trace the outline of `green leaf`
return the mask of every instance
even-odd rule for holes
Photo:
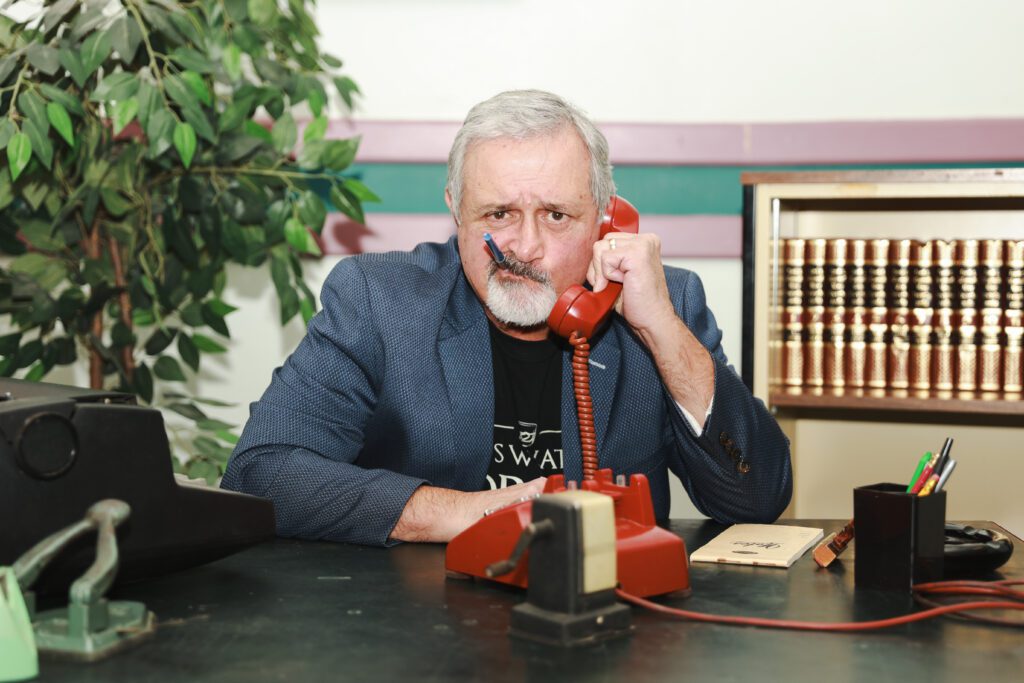
[[[28,46],[26,50],[26,58],[30,64],[38,70],[46,74],[51,76],[56,72],[60,65],[59,60],[58,50],[51,46],[39,43],[35,43]]]
[[[141,42],[141,33],[138,24],[130,13],[125,13],[111,24],[108,30],[110,34],[112,47],[117,53],[122,63],[128,65],[132,62]]]
[[[238,310],[238,308],[218,299],[210,299],[205,305],[209,306],[210,310],[220,316],[225,316]]]
[[[269,143],[273,143],[273,139],[270,132],[262,125],[250,119],[250,120],[245,121],[243,128],[244,133],[250,136],[259,138]]]
[[[84,86],[91,72],[87,70],[77,52],[66,46],[62,46],[59,50],[58,56],[61,64],[71,75],[73,80],[80,88]]]
[[[319,116],[306,126],[303,135],[304,142],[322,139],[326,133],[328,125],[328,121],[326,116]]]
[[[70,146],[74,146],[74,135],[70,117],[63,105],[57,102],[49,102],[46,106],[46,112],[48,120],[53,127]]]
[[[16,353],[22,336],[20,332],[0,336],[0,356],[10,356]]]
[[[101,187],[99,191],[102,199],[103,204],[108,213],[116,217],[122,216],[129,212],[134,206],[132,202],[124,198],[120,192],[113,188],[109,187]]]
[[[382,199],[360,181],[353,178],[344,178],[344,185],[352,194],[362,202],[380,203]]]
[[[169,409],[185,417],[193,420],[197,422],[208,419],[207,415],[195,405],[191,403],[176,403],[168,405]],[[178,393],[173,395],[180,396]]]
[[[179,122],[174,129],[173,138],[174,145],[180,156],[185,167],[189,168],[195,152],[197,144],[196,133],[190,124],[186,122]]]
[[[134,345],[135,337],[129,327],[119,320],[114,325],[111,331],[111,341],[113,346],[120,347]]]
[[[18,108],[29,120],[38,122],[42,127],[43,133],[48,132],[49,124],[46,119],[45,102],[36,92],[28,91],[19,95],[17,102]]]
[[[171,146],[176,123],[172,114],[165,107],[160,107],[151,113],[146,128],[146,133],[149,140],[149,148],[148,155],[151,159],[159,156]]]
[[[307,247],[308,231],[306,227],[301,221],[293,217],[287,220],[284,227],[285,237],[288,243],[296,250],[301,252],[305,252]]]
[[[308,325],[315,314],[316,310],[314,301],[308,298],[302,298],[300,302],[300,310],[304,323]]]
[[[215,69],[213,63],[203,54],[192,48],[183,46],[175,49],[172,54],[172,58],[186,69],[201,73],[212,73]]]
[[[228,44],[224,50],[222,57],[222,62],[226,72],[231,81],[238,81],[241,77],[241,51],[238,45],[232,42]]]
[[[351,165],[354,160],[362,138],[358,137],[342,140],[332,140],[327,142],[321,158],[321,162],[324,167],[334,171],[341,171]]]
[[[90,96],[90,100],[99,102],[118,101],[132,97],[138,91],[140,80],[134,73],[120,71],[105,76]]]
[[[182,80],[190,87],[192,91],[199,99],[202,103],[208,106],[212,105],[212,98],[209,90],[202,76],[195,71],[187,70],[181,74]]]
[[[303,193],[297,203],[297,208],[300,218],[307,226],[315,231],[319,232],[322,228],[327,215],[327,210],[323,202],[317,194],[311,190]]]
[[[160,328],[154,331],[145,344],[144,349],[148,355],[157,355],[163,352],[172,342],[178,333],[178,328]]]
[[[144,129],[147,127],[150,116],[157,108],[162,106],[162,101],[156,88],[147,82],[142,81],[135,96],[139,103],[139,108],[138,117],[140,122]]]
[[[178,338],[178,348],[179,354],[184,362],[191,367],[193,371],[199,372],[200,356],[199,351],[197,347],[189,336],[185,334],[180,334]]]
[[[321,89],[315,88],[310,90],[307,99],[310,109],[314,116],[318,118],[321,117],[324,104],[324,95]]]
[[[350,111],[354,106],[354,95],[361,94],[358,87],[352,79],[346,76],[342,76],[334,79],[335,86],[337,87],[339,94]]]
[[[31,142],[32,150],[35,155],[44,165],[49,170],[52,164],[53,150],[52,144],[48,136],[49,122],[44,116],[41,123],[36,119],[29,119],[24,121],[24,129]]]
[[[64,280],[67,275],[65,267],[61,261],[37,252],[30,252],[17,257],[10,262],[9,270],[13,273],[20,273],[30,277],[45,291],[50,291],[56,288]]]
[[[17,127],[10,118],[2,118],[0,121],[0,149],[4,149],[10,140],[18,131]]]
[[[96,31],[83,41],[81,53],[82,57],[81,61],[84,66],[87,76],[92,74],[103,62],[107,57],[111,48],[111,39],[109,34],[105,31]]]
[[[233,444],[237,444],[239,440],[239,436],[232,433],[226,430],[217,430],[213,433],[215,433],[217,437],[226,442]]]
[[[28,164],[32,154],[32,146],[28,136],[23,133],[19,132],[12,137],[7,146],[7,153],[11,178],[13,180],[17,180],[21,173]]]
[[[147,403],[151,403],[153,399],[153,394],[154,390],[152,374],[148,366],[141,362],[135,369],[132,380],[132,383],[137,394]]]
[[[278,13],[275,0],[248,0],[248,12],[249,16],[254,23],[261,25],[269,25],[276,17]]]
[[[197,348],[201,351],[207,353],[226,353],[227,349],[223,346],[212,339],[204,335],[196,333],[192,336],[192,340]]]
[[[43,363],[37,362],[24,377],[25,380],[35,382],[40,380],[45,376],[47,369]]]
[[[153,369],[154,373],[157,377],[166,381],[186,381],[186,378],[178,362],[174,359],[168,356],[160,356],[155,363]]]
[[[77,116],[84,116],[84,110],[78,98],[64,90],[56,87],[48,83],[40,83],[37,87],[46,98],[63,106],[66,111]]]
[[[137,115],[139,108],[139,103],[133,96],[131,98],[119,101],[113,106],[113,131],[114,135],[119,134]]]
[[[223,430],[229,430],[236,426],[217,419],[206,419],[197,423],[197,427],[201,430],[215,432]]]
[[[230,332],[224,320],[223,316],[217,314],[211,310],[208,304],[203,304],[200,310],[202,321],[212,329],[225,337],[230,338]]]
[[[365,225],[365,216],[359,201],[357,197],[345,187],[335,186],[330,190],[330,198],[336,209],[348,216],[358,223]]]
[[[166,93],[170,96],[172,100],[185,109],[190,108],[200,110],[199,101],[189,85],[179,76],[172,75],[165,78],[164,83]]]
[[[274,146],[279,152],[284,153],[290,152],[295,144],[297,136],[297,127],[291,114],[286,112],[274,123],[271,133]]]

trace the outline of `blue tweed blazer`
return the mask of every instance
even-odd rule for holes
[[[275,505],[278,534],[384,546],[409,497],[422,484],[471,491],[483,488],[492,450],[494,399],[488,323],[482,305],[466,280],[454,238],[443,244],[422,244],[411,252],[361,255],[340,261],[321,290],[322,310],[311,320],[306,337],[274,376],[264,395],[255,404],[223,479],[223,487],[272,499]],[[649,352],[618,315],[591,343],[591,381],[600,464],[619,474],[644,473],[650,480],[657,517],[669,515],[668,470],[678,475],[699,511],[721,522],[773,522],[792,496],[788,442],[775,421],[726,363],[719,330],[706,302],[702,284],[694,272],[666,267],[668,286],[677,312],[714,357],[716,382],[713,409],[700,436],[693,433],[662,383]],[[567,345],[562,388],[562,431],[565,475],[571,479],[581,479],[581,457]]]

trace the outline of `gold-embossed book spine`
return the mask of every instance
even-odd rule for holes
[[[889,357],[889,386],[895,389],[909,389],[910,309],[910,278],[911,240],[898,240],[891,244],[889,290],[890,294],[889,317],[890,334]]]
[[[955,279],[954,262],[955,245],[953,241],[943,240],[935,240],[934,245],[935,269],[935,322],[933,330],[933,387],[939,392],[950,392],[955,388],[954,335]]]
[[[827,303],[825,317],[824,381],[826,386],[840,388],[846,385],[844,357],[846,348],[846,339],[847,239],[830,239],[827,246],[826,267]]]
[[[932,266],[933,244],[929,242],[913,242],[911,254],[912,306],[910,337],[910,382],[913,389],[920,392],[931,390],[932,359],[932,332],[934,319]]]
[[[1006,266],[1006,303],[1005,326],[1006,343],[1004,355],[1004,372],[1003,389],[1008,393],[1019,393],[1024,391],[1024,240],[1007,240],[1005,258]]]
[[[868,323],[867,292],[867,242],[861,238],[850,241],[849,252],[848,304],[849,308],[847,328],[849,336],[845,359],[846,379],[847,387],[864,388],[866,367]]]
[[[981,291],[982,297],[979,381],[980,389],[985,392],[995,392],[1001,390],[1002,370],[1002,339],[1003,325],[1002,288],[1003,240],[983,240],[981,246]]]
[[[826,250],[827,246],[826,239],[812,239],[807,244],[807,256],[805,310],[805,323],[807,339],[804,356],[804,382],[807,387],[822,387],[824,383],[825,321]]]
[[[888,292],[887,287],[890,243],[889,239],[873,239],[868,244],[869,254],[867,269],[869,308],[866,371],[867,375],[866,382],[868,387],[879,389],[887,387],[887,361],[889,338],[888,303]]]
[[[978,273],[979,243],[977,239],[957,240],[956,258],[957,282],[959,289],[959,299],[956,317],[956,342],[957,346],[956,382],[958,391],[971,392],[977,390],[977,358],[978,354],[977,339],[979,319],[978,306]]]
[[[783,380],[786,385],[795,387],[802,386],[803,378],[803,317],[804,313],[803,302],[804,293],[805,239],[786,239],[783,245],[783,256],[785,289],[783,315]]]

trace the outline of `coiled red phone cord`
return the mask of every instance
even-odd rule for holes
[[[590,392],[589,353],[590,348],[587,338],[574,331],[568,340],[574,349],[572,363],[574,394],[576,399],[582,458],[583,481],[594,480],[598,467],[596,432],[594,426],[592,401]]]

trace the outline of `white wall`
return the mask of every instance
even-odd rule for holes
[[[506,88],[539,87],[560,93],[604,122],[732,122],[991,117],[1014,117],[1024,115],[1024,88],[1019,86],[1024,68],[1024,3],[1019,0],[862,0],[856,3],[833,0],[359,0],[320,0],[318,13],[324,42],[341,58],[366,95],[358,116],[371,119],[460,120],[471,105]]]

